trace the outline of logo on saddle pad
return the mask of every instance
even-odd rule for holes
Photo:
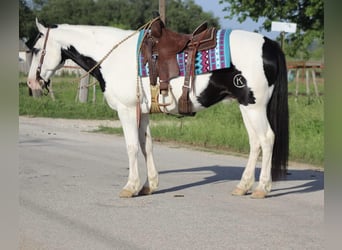
[[[225,68],[229,68],[231,63],[230,59],[230,55],[229,36],[231,32],[231,29],[223,30],[217,30],[216,36],[217,40],[217,44],[216,47],[208,50],[198,51],[195,58],[195,75],[209,73],[212,71]],[[186,71],[187,57],[187,53],[183,51],[183,52],[177,54],[177,60],[179,67],[179,76],[185,76]],[[141,53],[139,53],[138,60],[138,72],[139,76],[144,77],[149,76],[148,64],[144,65],[143,64],[144,59]],[[140,31],[138,41],[137,48],[139,48],[144,36],[144,31]]]

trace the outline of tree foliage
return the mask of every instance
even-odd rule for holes
[[[29,10],[25,8],[25,12],[32,12],[33,15],[27,16],[20,16],[19,23],[29,23],[33,25],[35,16],[45,25],[49,25],[61,23],[95,25],[113,26],[126,29],[137,29],[148,21],[152,19],[152,12],[159,9],[158,0],[71,0],[33,0],[33,9]],[[166,3],[166,25],[171,29],[180,32],[191,33],[201,22],[208,21],[209,25],[219,27],[218,18],[215,18],[211,13],[203,11],[201,7],[195,4],[194,0],[168,0]],[[24,29],[20,36],[30,36]],[[20,5],[25,6],[25,0],[20,0]]]
[[[243,22],[248,17],[257,22],[262,17],[267,18],[260,29],[271,30],[271,21],[292,22],[297,24],[297,32],[286,36],[286,53],[291,56],[294,56],[300,52],[304,52],[303,58],[306,58],[310,56],[310,47],[314,41],[323,44],[324,38],[324,7],[323,0],[292,0],[288,1],[284,0],[220,0],[220,4],[228,3],[229,6],[224,7],[223,11],[228,12],[227,18],[231,19],[234,17],[238,17],[238,22]]]
[[[35,26],[34,22],[31,21],[34,20],[34,14],[32,10],[30,9],[25,0],[19,0],[19,37],[21,38],[25,37],[27,38],[35,35]]]

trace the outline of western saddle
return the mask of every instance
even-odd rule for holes
[[[193,115],[192,106],[189,96],[190,88],[193,88],[194,82],[194,69],[196,53],[199,51],[206,50],[216,47],[216,27],[208,28],[207,22],[203,23],[196,28],[192,34],[185,34],[177,33],[166,28],[163,22],[159,17],[151,25],[150,30],[148,30],[142,42],[141,48],[141,52],[144,59],[143,64],[148,63],[150,83],[154,86],[157,84],[157,78],[159,78],[160,89],[160,93],[166,95],[169,87],[169,82],[171,79],[179,76],[179,67],[177,61],[177,54],[181,52],[187,53],[186,67],[184,84],[182,90],[182,95],[178,101],[178,110],[180,114],[187,115]]]

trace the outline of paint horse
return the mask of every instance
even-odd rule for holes
[[[33,56],[27,82],[31,90],[41,92],[57,69],[61,68],[66,59],[71,59],[87,71],[92,70],[91,74],[98,80],[108,105],[117,112],[122,125],[127,149],[129,164],[129,173],[127,182],[120,192],[120,197],[132,197],[138,195],[152,194],[158,187],[158,174],[154,162],[152,142],[149,124],[149,117],[152,101],[151,87],[149,77],[137,77],[139,70],[137,64],[138,57],[137,46],[140,36],[139,32],[109,27],[61,24],[50,27],[45,27],[36,20],[36,24],[40,35],[33,49]],[[189,93],[193,112],[197,112],[227,98],[236,98],[248,133],[250,148],[249,157],[241,179],[233,191],[233,195],[242,196],[252,191],[251,198],[264,198],[271,190],[272,182],[283,175],[286,171],[288,155],[288,131],[287,74],[285,58],[278,43],[256,33],[239,30],[232,30],[229,35],[229,42],[231,64],[229,68],[214,70],[205,74],[196,75],[195,86]],[[169,91],[157,97],[160,105],[164,104],[165,113],[178,113],[178,100],[182,94],[182,86],[184,82],[184,75],[169,80]],[[147,178],[142,187],[139,175],[137,158],[140,147],[145,158],[147,169]],[[255,169],[260,152],[262,152],[262,159],[259,180],[255,188]],[[244,88],[236,93],[234,83],[237,75],[244,83]],[[152,27],[162,34],[169,31],[166,27],[159,22],[156,27]],[[113,44],[119,45],[113,50]]]

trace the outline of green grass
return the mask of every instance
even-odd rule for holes
[[[314,164],[323,165],[324,157],[324,108],[323,101],[319,99],[298,98],[297,100],[291,97],[289,101],[290,123],[290,157],[295,160]]]
[[[196,146],[211,148],[223,149],[231,151],[235,151],[245,153],[248,149],[248,141],[247,136],[237,104],[235,102],[228,104],[221,103],[197,113],[195,117],[187,117],[180,119],[173,118],[174,122],[168,125],[168,123],[152,127],[152,134],[155,138],[159,138],[162,140],[172,140]]]
[[[154,141],[170,141],[203,148],[215,150],[247,154],[249,150],[248,138],[237,103],[233,101],[228,103],[220,103],[198,113],[193,117],[178,118],[162,114],[152,114],[151,119],[154,124],[151,129]],[[295,83],[289,83],[290,141],[290,161],[294,161],[323,166],[324,156],[324,100],[323,96],[324,90],[324,84],[319,84],[320,97],[315,97],[312,83],[310,87],[311,96],[306,96],[305,84],[300,84],[298,97],[295,96]],[[97,85],[96,102],[92,103],[92,92],[90,92],[88,103],[82,104],[74,101],[77,91],[76,77],[54,77],[53,82],[53,88],[56,100],[52,100],[50,96],[44,96],[40,99],[29,97],[27,88],[25,83],[19,83],[19,115],[61,118],[90,119],[117,119],[117,113],[109,108],[103,99],[101,91]],[[108,128],[102,127],[99,131],[106,133],[123,133],[121,128]],[[26,82],[22,75],[19,81]]]
[[[80,103],[75,101],[78,85],[76,81],[76,77],[53,77],[53,91],[55,98],[54,102],[50,95],[44,96],[41,98],[33,98],[28,95],[28,91],[24,76],[21,76],[19,86],[19,114],[33,116],[58,118],[89,119],[117,119],[117,113],[110,109],[104,100],[102,93],[98,84],[96,87],[96,100],[94,104],[92,101],[93,95],[92,88],[89,90],[87,103]]]
[[[170,125],[159,125],[152,128],[152,136],[161,140],[167,140],[178,141],[191,145],[228,151],[232,151],[245,154],[249,152],[248,138],[237,103],[236,102],[228,104],[221,103],[200,112],[194,118],[186,118],[175,122]],[[290,160],[294,161],[322,166],[324,159],[324,154],[323,150],[324,140],[323,101],[318,99],[299,98],[289,97],[290,128]]]

